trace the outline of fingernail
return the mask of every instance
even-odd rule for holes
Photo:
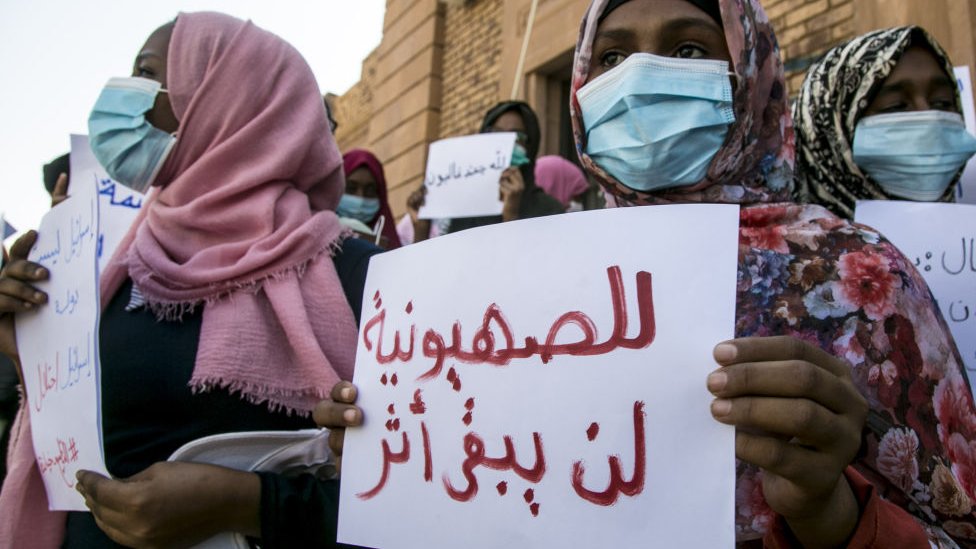
[[[24,307],[25,309],[29,309],[33,308],[33,303],[29,302],[24,302]]]
[[[730,413],[731,409],[731,401],[724,399],[717,399],[712,402],[711,409],[713,415],[717,417],[722,417],[726,416]]]
[[[722,391],[726,386],[728,381],[728,377],[726,373],[721,371],[717,371],[709,375],[707,379],[707,387],[712,393]]]
[[[352,389],[348,387],[347,387],[340,390],[340,395],[343,399],[348,400],[352,399]]]
[[[47,271],[43,268],[37,268],[34,272],[34,276],[36,277],[40,277],[45,276],[46,272]]]
[[[346,422],[350,423],[354,423],[357,419],[358,415],[357,411],[353,409],[348,409],[343,412],[343,418]]]
[[[37,301],[42,301],[45,297],[43,293],[39,292],[35,292],[33,295],[34,300]]]
[[[737,352],[737,350],[735,346],[729,343],[722,343],[717,345],[714,349],[713,355],[716,360],[720,362],[729,362],[735,359]]]

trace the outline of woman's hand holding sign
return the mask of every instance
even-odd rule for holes
[[[11,248],[9,258],[5,258],[3,268],[0,272],[0,352],[11,358],[19,366],[18,351],[14,323],[14,314],[34,310],[47,302],[47,294],[36,289],[33,284],[47,279],[49,275],[47,269],[36,263],[30,262],[26,259],[37,238],[37,231],[29,231],[15,242]]]
[[[744,338],[722,343],[715,347],[714,356],[722,368],[708,376],[708,388],[717,398],[710,407],[716,420],[736,427],[736,456],[763,469],[763,494],[770,507],[785,518],[795,536],[807,547],[829,547],[842,545],[853,532],[859,517],[858,505],[843,473],[858,452],[868,407],[867,402],[854,386],[847,363],[812,345],[791,337]]]

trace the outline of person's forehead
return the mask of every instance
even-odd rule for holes
[[[346,178],[349,182],[362,184],[375,183],[375,178],[366,166],[361,166],[351,172]]]
[[[524,122],[520,114],[513,110],[511,110],[504,113],[497,118],[492,125],[495,128],[513,129],[524,130]]]
[[[893,70],[893,74],[901,74],[923,72],[927,74],[932,73],[945,73],[945,67],[936,54],[929,49],[920,45],[913,45],[906,49]]]

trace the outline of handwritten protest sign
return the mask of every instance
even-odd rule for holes
[[[99,424],[99,377],[97,371],[98,338],[97,333],[98,299],[96,266],[98,223],[98,197],[95,185],[90,183],[71,187],[71,197],[45,215],[38,230],[38,240],[28,256],[30,260],[41,264],[50,271],[50,280],[36,286],[48,294],[49,302],[35,312],[18,314],[16,318],[18,343],[31,418],[35,453],[47,492],[50,508],[61,510],[86,510],[83,499],[75,490],[75,472],[81,468],[105,473]]]
[[[954,73],[958,85],[963,107],[963,113],[967,129],[971,134],[976,135],[976,103],[973,90],[969,66],[954,67]],[[972,158],[968,163],[957,189],[957,200],[963,203],[976,204],[976,158]]]
[[[87,135],[71,135],[71,150],[70,161],[72,177],[71,193],[76,186],[93,182],[97,185],[99,201],[99,229],[97,254],[98,258],[98,272],[102,271],[116,248],[130,227],[143,203],[145,197],[140,193],[119,184],[111,179],[92,153]]]
[[[429,149],[424,186],[427,192],[424,206],[418,211],[421,219],[457,218],[477,216],[498,215],[502,214],[502,203],[499,199],[499,181],[502,171],[509,167],[516,137],[516,133],[500,132],[473,135],[446,139],[432,143]]]
[[[681,205],[593,211],[494,225],[428,241],[372,258],[367,281],[355,377],[365,415],[364,427],[346,431],[338,538],[345,543],[388,549],[431,547],[732,547],[734,539],[734,431],[710,417],[706,375],[717,367],[711,355],[714,344],[733,336],[739,208],[726,205]]]
[[[855,219],[878,230],[894,244],[913,262],[928,284],[952,333],[970,376],[976,375],[976,261],[974,257],[976,238],[976,206],[963,204],[921,203],[898,201],[862,201],[857,203]]]

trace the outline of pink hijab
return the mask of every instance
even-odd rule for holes
[[[317,83],[301,55],[285,41],[245,21],[215,13],[191,13],[178,16],[169,46],[168,85],[172,107],[180,122],[177,143],[158,176],[156,189],[101,276],[103,307],[130,276],[154,312],[172,320],[200,305],[204,307],[198,354],[190,384],[198,392],[221,388],[240,393],[248,401],[306,414],[341,379],[351,379],[357,334],[355,322],[331,258],[345,235],[333,211],[345,186],[341,158],[330,131]],[[11,442],[10,471],[0,498],[0,539],[14,547],[57,547],[63,538],[64,513],[49,512],[31,446],[29,417],[21,413]]]
[[[267,402],[270,407],[308,413],[339,379],[351,379],[357,327],[330,257],[344,235],[334,211],[344,187],[341,157],[333,140],[315,79],[301,55],[285,41],[249,23],[218,13],[180,14],[169,47],[168,85],[173,112],[180,121],[177,143],[155,182],[160,187],[106,269],[102,279],[102,300],[105,305],[129,276],[161,318],[175,319],[197,306],[204,305],[199,351],[190,384],[199,391],[225,387],[254,403]]]
[[[571,162],[559,156],[550,155],[537,158],[535,166],[535,175],[536,185],[543,189],[546,193],[558,200],[564,207],[568,207],[571,200],[588,189],[589,185],[584,174],[581,169]]]

